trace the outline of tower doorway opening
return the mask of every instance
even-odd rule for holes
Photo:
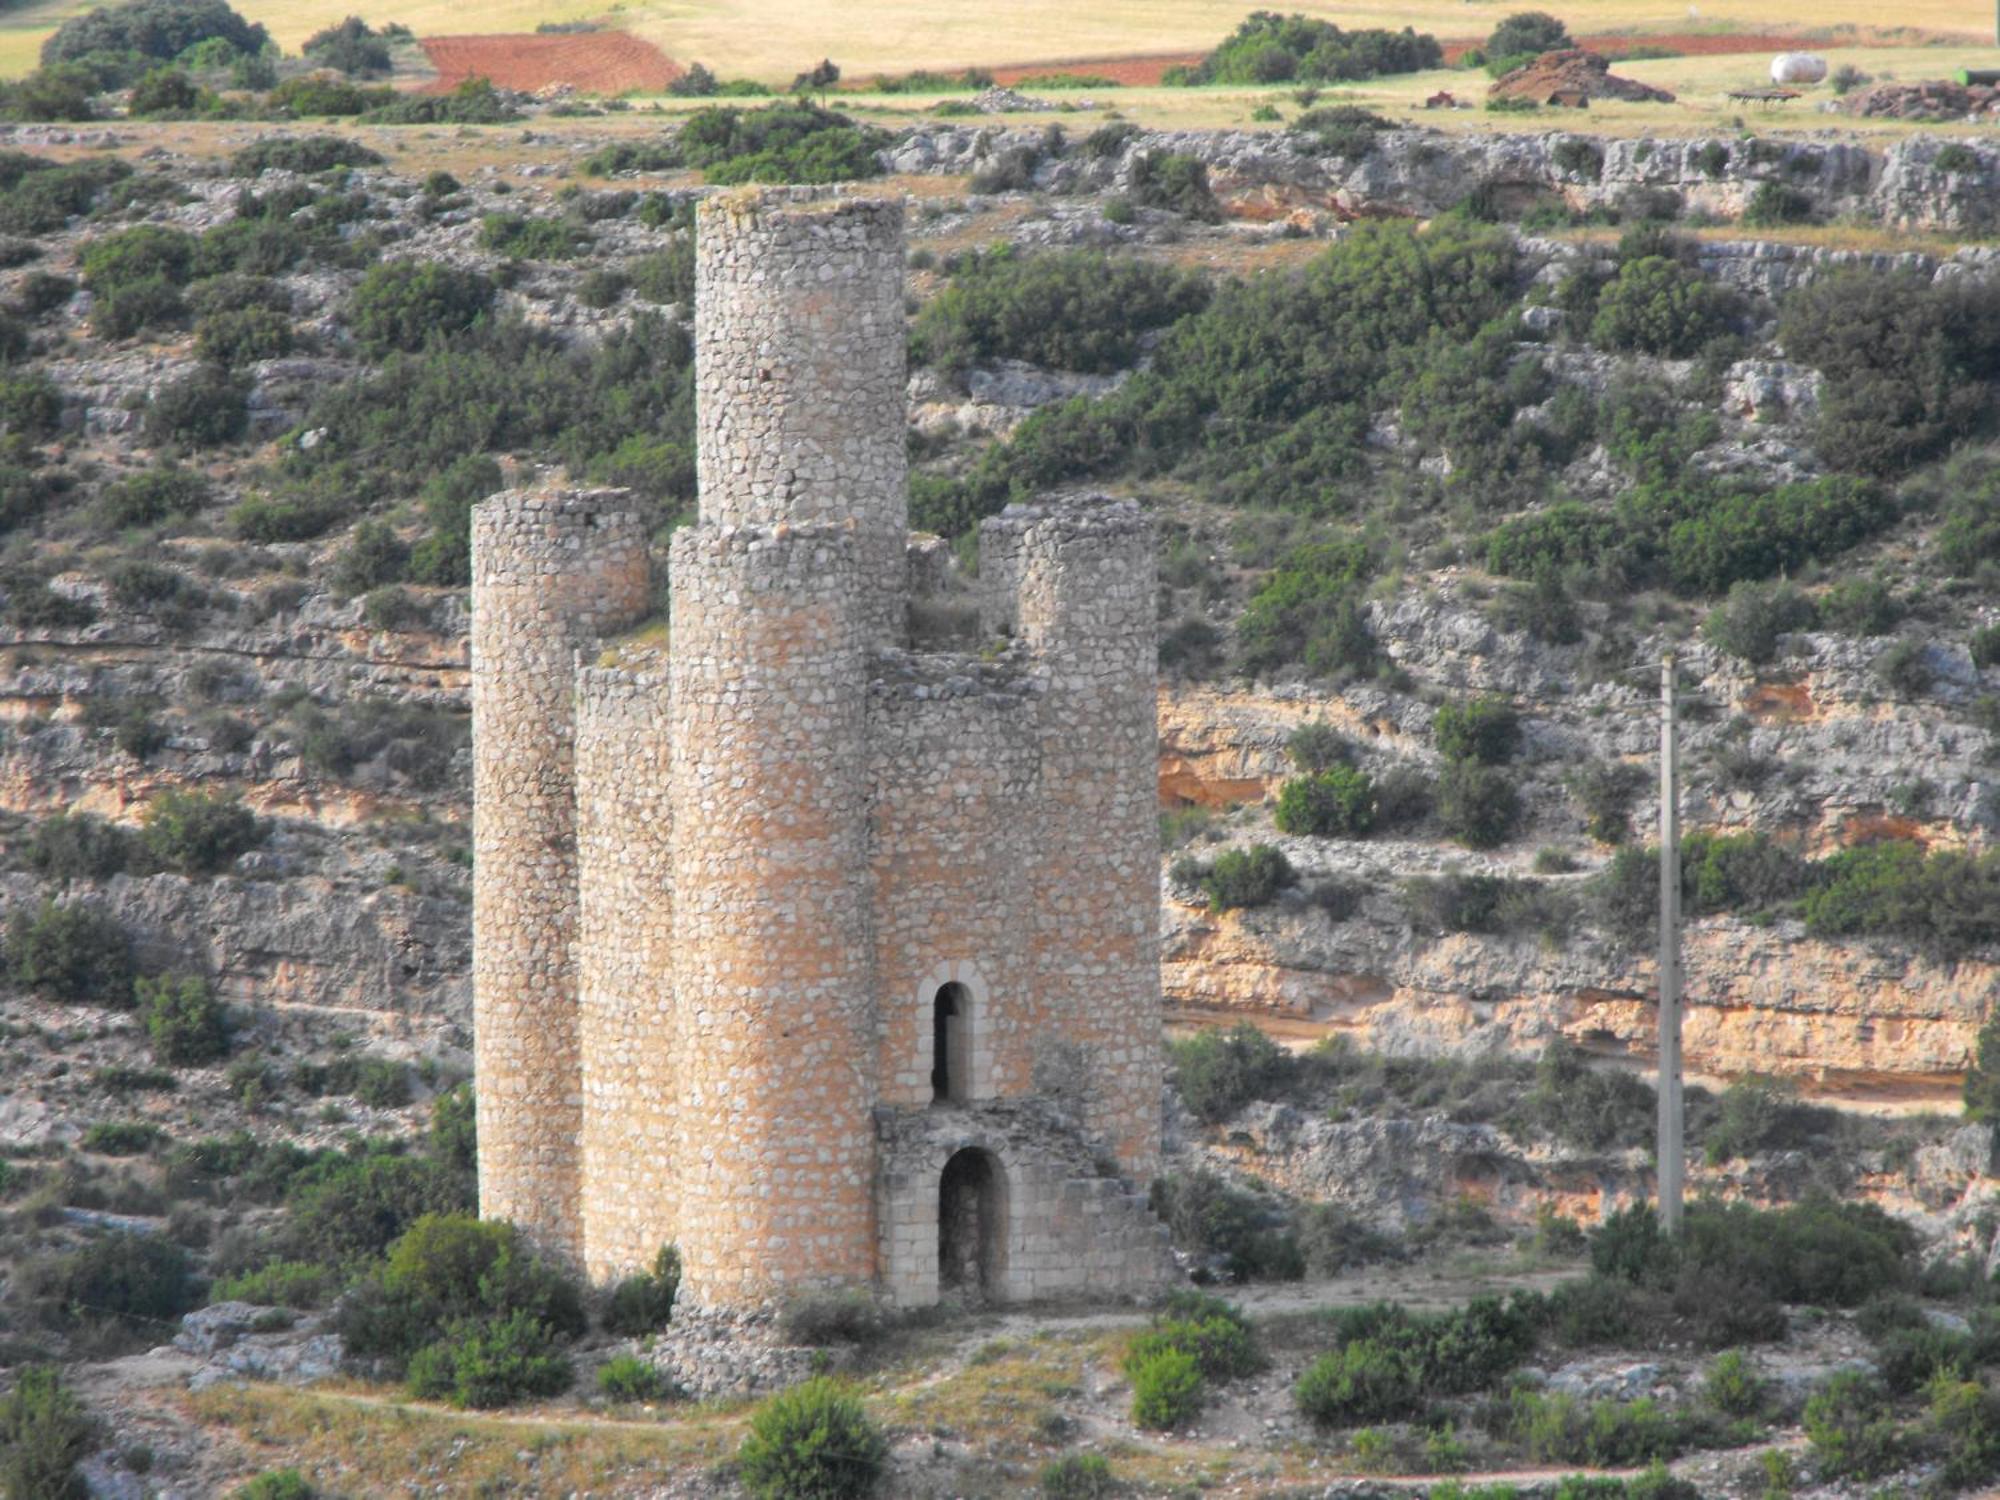
[[[964,984],[950,982],[939,987],[934,998],[932,1087],[934,1100],[941,1102],[963,1102],[969,1097],[968,1080],[969,1050],[967,1033],[971,996]]]
[[[939,1209],[939,1273],[941,1294],[982,1300],[999,1295],[1004,1264],[1007,1211],[1005,1181],[1000,1164],[987,1150],[966,1147],[949,1158],[941,1174]]]

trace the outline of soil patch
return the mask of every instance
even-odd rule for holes
[[[424,91],[443,94],[470,78],[485,77],[498,87],[524,92],[567,86],[592,93],[615,94],[629,91],[660,92],[685,70],[650,43],[622,30],[564,35],[518,34],[460,35],[423,38],[420,43],[439,75]]]

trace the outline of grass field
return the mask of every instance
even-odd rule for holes
[[[456,0],[387,0],[379,6],[348,0],[236,0],[240,11],[265,24],[288,51],[314,31],[360,9],[373,22],[401,21],[421,35],[532,30],[540,22],[589,18],[632,30],[680,60],[700,60],[724,74],[782,81],[823,56],[831,56],[852,76],[911,69],[1205,50],[1255,7],[1251,0],[1134,0],[1119,6],[1078,6],[1066,0],[1013,0],[992,6],[926,5],[890,0],[632,0],[605,8],[588,0],[489,0],[471,9]],[[1578,33],[1660,33],[1701,29],[1788,30],[1831,36],[1833,29],[1894,27],[1974,41],[1993,36],[1993,11],[1958,0],[1912,0],[1890,12],[1873,0],[1783,0],[1761,5],[1748,0],[1706,0],[1698,7],[1655,0],[1574,0],[1549,6]],[[1415,0],[1395,7],[1377,0],[1338,6],[1302,1],[1297,8],[1347,26],[1410,25],[1445,38],[1477,37],[1527,0]],[[61,19],[91,7],[86,0],[43,0],[10,13],[0,28],[0,74],[17,74],[31,67],[41,40]]]

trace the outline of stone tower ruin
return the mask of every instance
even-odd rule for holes
[[[958,1286],[1000,1300],[1151,1287],[1168,1269],[1164,1232],[1144,1207],[1160,1129],[1153,536],[1136,506],[1097,499],[1011,509],[980,529],[978,653],[913,649],[908,620],[940,573],[941,548],[907,533],[902,205],[803,189],[711,198],[698,213],[696,289],[699,520],[671,537],[666,649],[605,651],[653,607],[652,565],[641,523],[614,492],[504,492],[476,507],[473,520],[474,968],[481,1213],[514,1222],[601,1281],[643,1269],[666,1242],[681,1248],[690,1303],[729,1309],[829,1285],[869,1288],[899,1305],[926,1305]]]

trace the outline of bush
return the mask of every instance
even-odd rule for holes
[[[1711,612],[1704,624],[1704,635],[1721,649],[1753,665],[1768,662],[1775,656],[1782,635],[1812,629],[1818,622],[1818,611],[1812,599],[1785,580],[1767,584],[1745,581],[1733,584],[1724,603]]]
[[[96,296],[91,313],[92,331],[101,339],[121,339],[135,336],[150,329],[170,329],[184,326],[187,312],[185,301],[178,287],[164,277],[153,276],[118,285]]]
[[[315,1500],[318,1492],[296,1468],[284,1468],[265,1472],[254,1477],[233,1492],[233,1500]]]
[[[1924,696],[1933,685],[1935,675],[1930,662],[1927,646],[1919,640],[1901,639],[1884,648],[1873,663],[1876,674],[1883,684],[1901,697],[1914,698]]]
[[[85,1130],[79,1142],[80,1150],[103,1155],[120,1157],[143,1155],[152,1150],[164,1140],[164,1134],[159,1127],[146,1122],[107,1121],[94,1123]]]
[[[41,59],[45,65],[73,60],[127,54],[168,62],[203,42],[218,38],[239,54],[256,55],[271,43],[265,27],[248,22],[223,0],[125,0],[118,4],[101,6],[65,21],[42,46]]]
[[[1992,948],[2000,939],[2000,857],[1990,853],[1978,856],[1946,851],[1927,855],[1918,845],[1900,840],[1841,850],[1816,864],[1814,885],[1803,896],[1800,909],[1809,931],[1818,936],[1870,935],[1894,938],[1918,947],[1943,962]]]
[[[710,183],[825,183],[872,178],[883,171],[874,153],[886,138],[883,133],[801,100],[752,110],[713,106],[690,114],[672,149],[678,161],[660,163],[701,169]],[[614,169],[595,165],[597,156],[584,161],[585,171]]]
[[[486,313],[494,295],[493,283],[481,273],[457,270],[437,262],[387,261],[370,269],[356,288],[346,309],[346,319],[360,347],[373,358],[382,358],[394,351],[417,351],[435,337],[448,338],[472,328]]]
[[[404,577],[412,551],[388,524],[375,520],[365,520],[356,527],[346,547],[336,556],[329,581],[336,592],[350,598]]]
[[[132,1003],[133,964],[130,941],[119,921],[99,909],[81,904],[58,905],[45,899],[38,908],[17,910],[7,925],[5,948],[9,972],[14,982],[56,1000],[125,1008]]]
[[[1285,748],[1288,759],[1297,770],[1309,774],[1323,772],[1352,763],[1353,751],[1346,738],[1323,720],[1314,720],[1300,724],[1288,735]]]
[[[134,994],[156,1061],[172,1066],[198,1065],[218,1060],[227,1054],[229,1042],[223,1011],[203,979],[195,975],[164,975],[153,978],[142,977],[134,981]]]
[[[608,1399],[618,1402],[638,1402],[655,1400],[664,1393],[669,1383],[656,1367],[633,1355],[617,1355],[600,1367],[597,1377],[598,1388]]]
[[[1733,1079],[1720,1095],[1718,1115],[1703,1137],[1704,1156],[1712,1164],[1775,1150],[1799,1149],[1808,1145],[1826,1114],[1798,1102],[1796,1086],[1789,1081],[1755,1074]]]
[[[1140,155],[1133,161],[1129,180],[1130,196],[1139,205],[1161,209],[1202,223],[1219,223],[1224,216],[1209,184],[1206,164],[1198,158],[1183,154],[1168,154],[1160,156]]]
[[[1211,910],[1220,911],[1260,906],[1273,900],[1281,889],[1293,883],[1296,877],[1285,855],[1273,846],[1258,844],[1243,850],[1228,850],[1217,856],[1202,881]]]
[[[683,1269],[678,1248],[672,1244],[661,1247],[657,1254],[651,1272],[624,1278],[613,1288],[602,1323],[607,1332],[623,1337],[641,1336],[655,1332],[669,1324]]]
[[[1406,28],[1396,32],[1377,28],[1347,31],[1331,23],[1302,15],[1257,11],[1239,25],[1235,31],[1198,64],[1168,77],[1167,82],[1257,84],[1292,80],[1325,82],[1362,80],[1381,75],[1416,72],[1441,65],[1442,49],[1433,37]]]
[[[1355,837],[1367,833],[1374,822],[1375,802],[1373,783],[1365,773],[1351,767],[1337,766],[1329,770],[1291,778],[1282,786],[1274,812],[1274,823],[1281,832],[1294,835]]]
[[[1574,45],[1563,22],[1546,13],[1535,11],[1512,13],[1501,21],[1490,34],[1482,50],[1488,58],[1507,59],[1523,56],[1537,56],[1545,52],[1569,48]]]
[[[303,1261],[272,1261],[256,1269],[218,1278],[211,1290],[214,1301],[239,1300],[256,1305],[315,1308],[325,1305],[339,1288],[336,1278],[323,1266]]]
[[[1253,1025],[1243,1021],[1227,1032],[1204,1031],[1183,1040],[1170,1040],[1167,1048],[1176,1088],[1192,1114],[1210,1124],[1220,1123],[1267,1089],[1280,1082],[1288,1071],[1289,1055]]]
[[[169,790],[158,795],[145,807],[141,839],[148,853],[163,866],[187,875],[213,875],[229,868],[241,855],[262,842],[266,832],[260,820],[236,798],[218,794]]]
[[[1668,256],[1650,255],[1625,262],[1599,294],[1597,310],[1590,327],[1591,342],[1606,348],[1636,350],[1667,358],[1690,358],[1730,330],[1738,315],[1738,298],[1728,289]]]
[[[1537,1062],[1533,1086],[1520,1102],[1521,1120],[1574,1149],[1592,1150],[1643,1145],[1653,1136],[1657,1100],[1653,1088],[1637,1077],[1616,1068],[1592,1069],[1579,1049],[1565,1040],[1550,1042]]]
[[[587,252],[592,242],[590,235],[578,226],[563,219],[540,218],[510,213],[494,213],[483,218],[478,236],[481,247],[510,258],[548,260],[570,259]]]
[[[391,69],[391,57],[388,43],[359,17],[350,16],[340,23],[323,29],[309,36],[302,46],[302,56],[317,66],[331,68],[348,75],[372,75],[386,73]]]
[[[75,1468],[98,1444],[98,1428],[76,1396],[65,1387],[55,1366],[30,1366],[21,1370],[12,1391],[0,1400],[0,1489],[10,1496],[31,1497],[35,1500],[84,1500],[91,1492]]]
[[[1309,1367],[1294,1388],[1295,1399],[1303,1415],[1321,1427],[1400,1419],[1417,1414],[1433,1399],[1484,1389],[1518,1366],[1534,1346],[1534,1319],[1527,1303],[1481,1296],[1453,1313],[1417,1315],[1398,1305],[1382,1303],[1348,1309],[1334,1317],[1336,1348]]]
[[[1507,1430],[1531,1458],[1543,1462],[1587,1464],[1608,1467],[1663,1461],[1678,1453],[1684,1441],[1673,1417],[1649,1398],[1623,1403],[1612,1401],[1584,1402],[1568,1394],[1541,1395],[1531,1391],[1517,1391],[1511,1399]]]
[[[524,1311],[488,1318],[468,1318],[451,1324],[441,1339],[418,1351],[409,1361],[410,1393],[420,1398],[443,1398],[458,1408],[493,1409],[531,1398],[557,1395],[570,1387],[575,1376],[570,1360],[557,1349],[551,1330]]]
[[[469,1209],[475,1196],[469,1174],[440,1162],[368,1149],[322,1159],[287,1181],[284,1196],[289,1211],[276,1248],[286,1257],[339,1267],[378,1257],[424,1215],[457,1214]],[[382,1352],[401,1347],[401,1331],[388,1338]]]
[[[291,321],[283,315],[265,308],[248,308],[240,310],[221,312],[202,319],[196,330],[196,354],[225,367],[284,356],[292,351],[294,342]]]
[[[1569,788],[1585,815],[1587,831],[1597,842],[1614,845],[1622,844],[1630,835],[1630,813],[1633,804],[1647,780],[1646,770],[1634,763],[1593,761],[1573,772],[1568,779]]]
[[[1779,227],[1812,222],[1817,215],[1814,200],[1808,192],[1790,185],[1773,181],[1763,181],[1755,188],[1741,217],[1741,223],[1747,227]]]
[[[1127,1362],[1126,1373],[1132,1387],[1132,1419],[1137,1426],[1156,1430],[1170,1430],[1187,1424],[1200,1414],[1205,1392],[1201,1370],[1193,1354],[1177,1347],[1160,1347],[1149,1350],[1142,1358]]]
[[[143,526],[197,510],[209,502],[212,490],[202,475],[169,463],[107,486],[97,497],[97,508],[107,525],[115,527]]]
[[[349,138],[331,135],[306,137],[279,136],[267,137],[237,151],[230,160],[229,171],[232,176],[256,176],[270,169],[311,175],[342,167],[382,166],[385,160],[380,154]]]
[[[131,840],[122,828],[89,814],[64,812],[40,820],[29,840],[25,856],[30,867],[43,877],[66,882],[78,879],[105,880],[125,869],[131,856]]]
[[[77,1249],[27,1266],[21,1275],[27,1291],[51,1306],[63,1323],[73,1326],[107,1319],[129,1329],[156,1335],[159,1324],[177,1319],[200,1301],[186,1252],[163,1236],[119,1232],[89,1241]]]
[[[148,442],[200,448],[217,446],[240,439],[249,427],[245,388],[227,375],[208,366],[161,387],[148,405],[144,420],[144,432]]]
[[[1109,1462],[1101,1453],[1066,1454],[1044,1465],[1038,1476],[1039,1491],[1044,1500],[1104,1500],[1116,1492],[1116,1482]]]
[[[1448,760],[1473,762],[1493,767],[1509,762],[1520,749],[1521,733],[1518,714],[1511,704],[1499,699],[1483,698],[1439,706],[1432,721],[1438,751]]]
[[[1153,1210],[1168,1225],[1174,1245],[1193,1254],[1218,1257],[1233,1275],[1279,1280],[1303,1276],[1304,1264],[1296,1243],[1278,1231],[1279,1216],[1253,1195],[1235,1188],[1214,1173],[1199,1169],[1186,1173],[1172,1173],[1154,1180],[1149,1197]]]
[[[1396,128],[1394,122],[1362,108],[1344,105],[1309,110],[1296,118],[1288,128],[1288,133],[1295,143],[1316,154],[1337,156],[1349,162],[1359,162],[1373,151],[1378,133]]]
[[[1756,1417],[1762,1410],[1768,1393],[1767,1383],[1754,1373],[1741,1351],[1728,1350],[1715,1361],[1704,1380],[1703,1394],[1709,1404],[1727,1416],[1746,1418]]]
[[[1512,839],[1524,812],[1517,789],[1502,770],[1473,761],[1455,761],[1447,766],[1437,781],[1437,815],[1447,834],[1468,848],[1479,850],[1497,848]]]
[[[1818,1469],[1827,1477],[1866,1480],[1891,1472],[1903,1461],[1904,1442],[1881,1387],[1870,1377],[1858,1371],[1836,1372],[1806,1403],[1803,1421]]]
[[[1197,275],[1126,259],[1114,260],[1097,251],[1065,251],[1021,256],[1007,249],[966,257],[955,268],[949,285],[921,309],[912,330],[911,358],[949,370],[1004,357],[1059,369],[1107,374],[1130,366],[1138,357],[1141,336],[1200,309],[1208,301],[1208,285]]]
[[[754,1500],[859,1500],[873,1490],[887,1462],[888,1444],[855,1397],[827,1377],[817,1377],[767,1399],[751,1419],[749,1432],[737,1455],[738,1478]]]

